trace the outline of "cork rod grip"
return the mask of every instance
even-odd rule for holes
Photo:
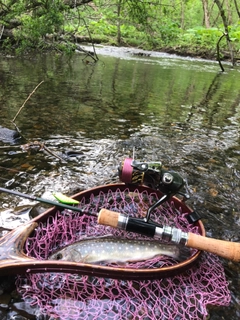
[[[203,250],[208,252],[213,253],[219,256],[236,262],[240,262],[240,243],[228,241],[221,240],[205,237],[189,232],[188,235],[188,240],[186,246],[192,248],[198,249],[199,250]]]
[[[118,221],[120,213],[105,209],[101,209],[99,213],[98,214],[98,224],[110,226],[116,228],[117,228],[118,224]]]

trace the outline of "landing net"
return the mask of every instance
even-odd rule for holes
[[[136,319],[150,320],[159,319],[163,320],[206,319],[207,313],[207,305],[227,306],[231,300],[223,268],[218,257],[208,253],[203,253],[195,265],[189,269],[172,277],[154,280],[136,280],[132,281],[123,279],[119,280],[114,279],[97,277],[93,275],[83,276],[79,274],[53,273],[29,274],[22,276],[18,276],[16,284],[19,292],[25,301],[38,308],[40,313],[47,316],[52,320],[68,320],[91,319],[99,320]],[[97,237],[110,234],[117,237],[133,239],[144,239],[151,241],[146,237],[105,226],[98,225],[96,217],[65,210],[49,217],[45,223],[40,223],[35,233],[26,243],[26,255],[42,260],[46,260],[56,250],[84,238],[91,237]],[[94,192],[81,197],[79,206],[84,210],[93,214],[104,208],[127,214],[134,217],[143,217],[148,209],[159,197],[157,193],[137,190],[131,191],[127,188],[114,190]],[[173,226],[183,230],[198,233],[198,227],[189,223],[187,219],[188,212],[183,212],[181,206],[177,208],[171,201],[155,209],[151,218],[159,224]],[[157,268],[172,266],[178,262],[165,255],[145,261],[129,263],[126,268]],[[191,250],[189,255],[194,255],[197,250]]]

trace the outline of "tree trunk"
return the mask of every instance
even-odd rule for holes
[[[240,18],[240,11],[238,7],[237,0],[234,0],[234,4],[239,18]]]
[[[206,28],[210,28],[210,18],[208,6],[208,0],[202,0],[203,9],[204,13],[204,23]]]
[[[227,42],[231,57],[231,61],[233,66],[235,65],[235,61],[234,57],[233,50],[231,42],[228,31],[228,24],[229,26],[222,3],[220,3],[220,0],[214,0],[216,4],[218,7],[223,23],[225,31],[224,35],[225,35]]]
[[[229,0],[225,0],[226,2],[225,1],[227,9],[228,24],[231,25],[232,25],[232,16],[231,3],[229,3]]]
[[[120,16],[121,12],[122,0],[119,0],[117,4],[117,44],[120,45],[121,45],[121,25]]]
[[[183,0],[181,2],[181,28],[184,29],[185,23],[185,8],[184,4],[185,4]]]

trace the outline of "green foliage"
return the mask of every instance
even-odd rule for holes
[[[111,36],[116,36],[117,34],[117,27],[114,25],[113,25],[106,23],[106,20],[102,19],[98,20],[100,21],[92,21],[89,26],[89,30],[94,34],[97,29],[97,33],[104,35]]]
[[[16,24],[16,27],[12,29],[13,38],[11,41],[13,46],[17,44],[17,52],[23,52],[32,48],[44,48],[48,45],[44,43],[45,37],[49,34],[57,34],[61,29],[64,22],[64,17],[63,13],[60,9],[65,8],[61,0],[42,0],[36,1],[18,0],[16,1],[7,1],[6,8],[10,8],[8,10],[3,18],[3,22],[6,27],[11,26],[12,23]],[[9,37],[3,41],[3,48],[9,48]]]
[[[229,26],[228,31],[229,31],[229,35],[232,42],[236,42],[240,43],[240,21],[237,26]]]
[[[173,22],[169,21],[168,23],[162,23],[158,28],[158,32],[160,35],[160,40],[163,45],[168,45],[177,40],[179,35],[181,32],[181,30],[177,24]]]
[[[179,38],[178,44],[183,45],[189,45],[189,42],[190,43],[192,47],[197,47],[197,46],[202,48],[209,49],[216,48],[216,45],[221,36],[224,34],[223,28],[221,29],[215,28],[211,28],[207,29],[202,27],[197,27],[186,30]],[[238,46],[239,48],[240,40],[240,27],[229,27],[229,32],[231,41],[238,42]],[[222,47],[227,49],[227,44],[223,42]]]
[[[39,38],[44,36],[49,33],[50,34],[59,31],[63,23],[63,15],[54,8],[55,7],[47,8],[41,7],[41,11],[35,12],[35,14],[23,13],[20,18],[21,24],[21,28],[15,33],[19,37],[26,37],[34,42],[38,40]]]
[[[212,47],[217,42],[219,38],[219,37],[224,33],[216,28],[212,28],[208,29],[201,27],[195,27],[197,28],[188,29],[181,37],[181,41],[184,43],[191,43],[192,45],[196,45],[208,47]]]
[[[1,40],[3,49],[9,49],[13,43],[19,52],[23,52],[32,48],[43,50],[50,47],[60,50],[73,51],[73,46],[69,45],[72,35],[100,42],[107,42],[113,45],[119,45],[123,44],[132,45],[147,49],[159,49],[167,47],[202,48],[209,50],[215,50],[217,42],[223,33],[224,29],[216,4],[211,6],[211,17],[212,27],[207,30],[204,26],[204,16],[201,0],[174,0],[170,2],[166,0],[107,0],[96,0],[91,2],[90,6],[82,5],[73,9],[66,4],[68,0],[5,0],[4,4],[9,10],[0,11],[0,24],[6,28],[14,21],[18,22],[12,30],[14,37],[12,41],[9,36]],[[240,23],[229,25],[229,36],[237,51],[240,46]],[[238,21],[238,15],[232,11],[231,16],[232,21]],[[59,41],[63,33],[65,43]]]
[[[8,53],[9,51],[9,54],[12,50],[12,42],[10,38],[9,37],[7,38],[3,41],[2,47],[4,51]]]
[[[125,5],[126,3],[128,13],[130,18],[132,18],[133,21],[139,23],[143,25],[146,25],[149,18],[149,13],[148,8],[145,1],[141,2],[143,1],[133,0],[126,0]]]

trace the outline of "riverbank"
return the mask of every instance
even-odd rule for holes
[[[159,52],[178,55],[179,56],[186,57],[199,58],[208,60],[219,61],[219,60],[232,62],[233,57],[236,63],[240,63],[240,51],[237,46],[231,48],[233,52],[230,52],[230,48],[228,48],[225,42],[220,45],[218,37],[216,39],[216,44],[213,42],[209,43],[202,41],[204,42],[200,44],[190,41],[189,43],[176,41],[168,45],[159,43],[156,42],[152,47],[149,43],[142,42],[137,42],[130,38],[123,38],[120,46],[117,44],[115,39],[111,37],[98,37],[100,36],[90,38],[85,36],[80,36],[74,35],[74,44],[83,45],[93,43],[95,44],[93,45],[110,46],[121,48],[121,47],[139,50],[143,50],[149,52]],[[63,35],[63,40],[65,37]]]
[[[94,47],[108,48],[111,47],[116,49],[114,50],[125,51],[127,50],[132,51],[132,54],[141,56],[154,55],[154,52],[161,53],[171,54],[183,57],[188,57],[216,61],[222,60],[220,61],[232,62],[232,56],[230,52],[225,49],[221,50],[219,57],[218,59],[217,47],[201,46],[196,47],[195,45],[180,45],[178,44],[170,46],[156,46],[153,48],[149,48],[149,45],[139,45],[127,40],[123,41],[121,46],[117,45],[110,37],[109,39],[103,38],[95,38],[91,39],[88,37],[71,37],[71,39],[66,35],[61,35],[58,39],[54,39],[53,35],[48,35],[40,47],[33,47],[25,48],[24,52],[17,45],[6,48],[0,46],[0,54],[5,56],[8,55],[20,55],[39,54],[51,52],[55,52],[58,54],[71,54],[77,51],[81,51],[81,48],[89,47],[94,54]],[[240,64],[240,51],[235,50],[233,53],[235,64]]]
[[[204,60],[214,62],[219,64],[221,71],[225,71],[224,64],[230,64],[235,67],[239,66],[240,60],[235,58],[234,64],[233,65],[231,57],[227,55],[222,59],[217,59],[216,53],[203,50],[198,52],[189,50],[188,49],[184,50],[181,48],[174,47],[176,48],[163,48],[157,51],[153,50],[145,50],[141,48],[129,46],[112,46],[104,44],[98,44],[94,45],[83,43],[81,44],[76,44],[76,52],[83,53],[84,57],[83,60],[87,63],[95,63],[98,59],[98,54],[112,56],[127,59],[137,58],[142,59],[146,59],[149,57],[154,58],[165,57],[167,56],[172,58],[176,57],[179,59],[187,59]]]

